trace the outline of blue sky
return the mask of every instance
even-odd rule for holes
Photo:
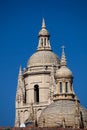
[[[43,0],[45,1],[37,0],[0,0],[0,126],[12,126],[14,125],[15,115],[15,99],[17,83],[17,79],[20,65],[22,65],[24,69],[25,68],[28,60],[31,55],[35,52],[38,44],[38,33],[41,28],[42,18],[44,17],[45,19],[47,28],[51,35],[50,40],[53,51],[60,57],[61,55],[61,46],[64,45],[66,54],[68,67],[72,70],[74,77],[74,89],[80,100],[81,104],[87,108],[87,0]]]

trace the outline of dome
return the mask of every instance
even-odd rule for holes
[[[60,64],[60,60],[57,56],[56,54],[51,51],[38,51],[32,55],[28,61],[27,66],[28,67],[40,66],[47,65],[47,66],[50,65],[56,65],[56,66]]]
[[[49,36],[49,32],[44,28],[40,30],[39,35],[40,36]]]
[[[79,120],[80,119],[78,118],[82,119],[81,121],[83,122],[80,122],[84,124],[84,127],[86,127],[85,121],[86,123],[87,121],[87,112],[85,108],[83,108],[79,103],[79,112],[80,116],[79,114],[80,117],[78,117],[76,110],[76,102],[71,100],[60,100],[52,103],[44,109],[43,110],[40,116],[39,121],[39,127],[43,127],[43,119],[45,123],[45,127],[62,127],[64,122],[65,122],[65,126],[68,127],[74,128],[72,127],[74,127],[76,123],[75,121]],[[76,119],[77,117],[78,119]]]
[[[47,31],[44,18],[43,19],[42,24],[42,28],[39,33],[39,36],[50,36],[48,31]]]
[[[70,68],[69,70],[66,63],[66,58],[64,50],[64,46],[62,46],[62,52],[61,61],[61,65],[60,69],[57,70],[55,76],[56,80],[58,78],[72,78],[73,76],[71,70],[70,72]]]
[[[72,72],[69,70],[71,69],[69,69],[65,66],[62,67],[56,71],[55,78],[69,78],[73,77]]]

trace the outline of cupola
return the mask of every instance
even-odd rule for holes
[[[33,68],[31,67],[37,67],[50,66],[54,65],[55,66],[60,66],[60,60],[58,56],[52,51],[50,43],[50,38],[49,40],[50,35],[47,29],[46,30],[46,26],[44,18],[42,20],[42,25],[41,29],[39,33],[39,37],[37,38],[39,38],[37,50],[29,59],[27,65],[28,69],[29,67]]]
[[[56,90],[54,96],[54,100],[59,100],[63,99],[70,100],[75,100],[75,94],[73,90],[73,77],[72,73],[70,69],[68,69],[66,61],[66,58],[64,50],[64,45],[62,48],[62,53],[61,60],[60,65],[61,63],[60,69],[57,70],[55,75],[56,85]]]
[[[50,35],[47,29],[46,28],[45,21],[43,17],[42,23],[42,27],[40,31],[38,37],[39,35],[39,40],[38,49],[36,50],[51,50],[50,42],[49,39]]]

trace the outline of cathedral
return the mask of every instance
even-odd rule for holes
[[[58,57],[52,50],[50,43],[50,35],[47,29],[46,28],[45,20],[43,18],[42,22],[42,26],[40,32],[39,30],[38,39],[38,46],[36,52],[28,59],[27,66],[24,70],[20,67],[19,71],[17,89],[16,93],[15,110],[15,126],[18,127],[32,125],[40,127],[54,127],[73,128],[87,128],[87,109],[82,106],[74,91],[73,80],[73,75],[71,71],[67,66],[66,56],[65,55],[64,46],[62,47],[62,51],[61,58]]]

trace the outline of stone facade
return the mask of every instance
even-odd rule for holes
[[[59,126],[63,127],[80,128],[87,128],[87,110],[80,105],[80,102],[74,92],[73,87],[73,76],[71,71],[67,66],[65,54],[64,50],[64,46],[62,49],[62,55],[61,59],[52,51],[50,43],[50,35],[46,28],[45,22],[43,18],[42,25],[42,27],[40,31],[38,36],[39,38],[37,51],[29,58],[26,69],[22,70],[22,67],[20,67],[18,79],[18,83],[16,95],[16,109],[15,126],[18,127],[22,125],[28,125],[32,123],[33,125],[37,125],[44,128],[44,124],[46,127],[55,127]]]

